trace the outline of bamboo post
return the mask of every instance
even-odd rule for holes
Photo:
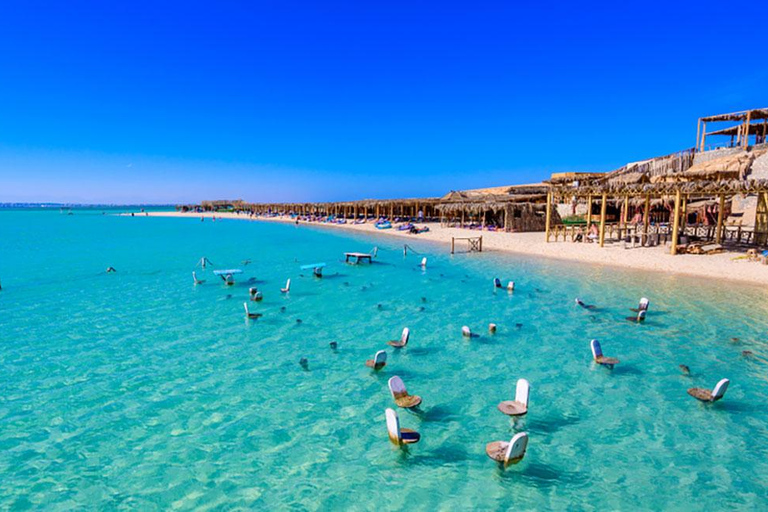
[[[601,209],[600,221],[599,234],[599,243],[600,247],[604,247],[605,231],[605,222],[607,202],[607,194],[603,192],[602,196]]]
[[[451,239],[451,254],[454,254],[455,246],[455,239],[453,236]]]
[[[547,197],[546,209],[545,224],[545,229],[546,241],[548,244],[550,237],[551,213],[552,192],[548,190]]]
[[[706,122],[702,122],[702,129],[701,142],[699,151],[702,152],[704,151],[705,142],[706,138]]]
[[[679,189],[676,191],[674,209],[672,240],[672,243],[670,251],[671,255],[676,255],[677,253],[679,223],[680,219],[680,215],[681,193]]]
[[[701,118],[699,118],[697,124],[697,130],[696,143],[696,147],[698,147],[699,142],[700,138],[701,120]]]
[[[649,226],[650,214],[650,196],[651,195],[647,194],[645,200],[644,209],[643,222],[644,228],[643,226],[644,239],[647,239],[648,230]],[[645,243],[645,240],[642,241]]]
[[[722,240],[722,227],[723,225],[725,197],[724,194],[720,194],[719,199],[719,204],[717,220],[717,224],[715,236],[715,243],[720,244]]]
[[[751,111],[748,111],[747,114],[746,120],[744,125],[743,146],[745,149],[748,147],[749,139],[749,127],[751,120]]]
[[[587,209],[587,228],[588,230],[590,226],[592,221],[592,196],[593,195],[589,194],[587,204],[588,202]]]
[[[482,250],[483,236],[481,235],[479,239],[479,252],[482,252]]]
[[[681,209],[681,231],[684,236],[686,231],[688,221],[687,220],[687,213],[688,195],[686,194],[682,196]]]

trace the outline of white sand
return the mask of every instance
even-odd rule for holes
[[[414,241],[425,240],[444,243],[449,251],[451,237],[474,237],[483,235],[483,251],[501,251],[602,265],[615,266],[647,271],[682,274],[750,283],[756,285],[768,285],[768,265],[742,260],[732,260],[741,253],[726,252],[714,255],[670,255],[668,246],[646,248],[624,249],[623,243],[607,244],[602,250],[596,243],[546,242],[543,232],[527,233],[483,232],[465,229],[441,227],[438,223],[428,223],[430,232],[414,235],[392,229],[379,230],[370,222],[365,224],[335,224],[309,223],[316,226],[360,231],[385,236],[396,236]],[[199,218],[203,216],[209,218],[215,214],[210,213],[150,212],[149,216],[184,217]],[[215,213],[216,218],[250,220],[248,216],[231,213]],[[295,222],[288,218],[259,218],[258,221],[281,222]],[[456,247],[466,250],[466,241]]]

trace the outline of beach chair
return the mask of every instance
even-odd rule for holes
[[[605,357],[602,352],[600,342],[596,339],[591,340],[591,347],[593,355],[594,361],[599,364],[612,368],[614,365],[619,363],[619,360],[615,358]]]
[[[420,440],[420,434],[414,430],[401,428],[398,416],[396,411],[388,407],[385,412],[388,434],[390,441],[397,446],[401,446],[416,443]]]
[[[498,278],[494,278],[493,281],[494,288],[502,288],[501,280],[497,277]]]
[[[410,333],[409,328],[405,327],[402,332],[400,340],[392,340],[387,342],[387,344],[396,348],[402,348],[406,346],[409,340]]]
[[[527,448],[528,440],[528,435],[524,432],[516,434],[509,442],[501,441],[490,442],[486,446],[486,453],[492,459],[500,463],[505,467],[511,464],[517,464],[523,459]]]
[[[411,408],[419,406],[422,401],[422,397],[415,395],[409,395],[402,379],[397,376],[395,376],[389,379],[388,384],[390,391],[395,402],[398,407],[407,408]]]
[[[422,268],[426,268],[427,266],[427,257],[423,257],[421,261],[420,265]]]
[[[714,402],[720,400],[724,395],[728,387],[730,381],[726,377],[718,382],[712,391],[701,388],[691,388],[687,390],[689,395],[701,401],[708,402]]]
[[[497,329],[497,325],[494,323],[490,323],[488,329],[489,329],[489,333],[494,334],[496,333]]]
[[[626,320],[635,323],[641,323],[645,321],[646,314],[646,310],[641,310],[639,311],[638,311],[636,316],[634,316],[626,317]]]
[[[508,292],[513,292],[515,288],[515,284],[514,281],[509,281],[506,288]]]
[[[365,361],[366,366],[378,371],[386,365],[387,355],[386,351],[383,350],[376,352],[376,353],[373,359]]]
[[[195,271],[192,271],[193,281],[195,285],[203,284],[205,281],[206,280],[201,280],[197,278],[196,273]]]
[[[286,282],[285,288],[281,288],[281,293],[288,293],[290,290],[291,281],[289,277]]]
[[[576,298],[575,301],[576,304],[583,308],[588,309],[594,309],[595,307],[594,305],[590,305],[583,302],[580,298]]]
[[[644,297],[640,299],[640,300],[637,308],[630,308],[633,312],[647,311],[649,307],[649,299],[648,299]]]
[[[261,313],[256,313],[250,312],[248,306],[247,302],[243,303],[244,307],[247,320],[248,319],[257,319],[263,316]]]
[[[503,413],[509,416],[521,416],[526,414],[528,410],[529,393],[530,387],[529,382],[525,379],[519,379],[516,385],[515,400],[509,401],[503,401],[498,404],[498,409]]]
[[[249,293],[251,302],[252,301],[260,301],[263,299],[263,295],[257,288],[253,287],[249,289]]]
[[[473,335],[470,328],[467,326],[463,326],[462,329],[462,335],[465,337],[471,338]]]

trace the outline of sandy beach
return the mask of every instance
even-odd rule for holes
[[[670,255],[668,246],[648,248],[625,248],[623,243],[608,244],[602,249],[596,244],[564,242],[545,242],[543,233],[537,232],[521,233],[485,232],[457,228],[441,227],[439,223],[428,223],[430,232],[414,235],[392,229],[379,230],[371,222],[364,224],[337,224],[309,223],[316,226],[364,232],[384,236],[392,236],[414,241],[425,240],[445,244],[448,252],[452,237],[483,236],[483,250],[507,252],[593,264],[620,267],[646,271],[680,274],[748,283],[755,285],[768,285],[768,266],[742,259],[733,260],[742,253],[728,252],[712,255]],[[268,222],[296,222],[288,217],[258,217],[254,219],[232,213],[214,213],[217,219],[253,220]],[[213,217],[213,213],[149,212],[149,216],[207,218]]]

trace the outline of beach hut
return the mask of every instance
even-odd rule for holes
[[[392,340],[387,342],[387,344],[396,348],[402,348],[406,346],[409,340],[410,332],[409,328],[405,327],[402,332],[399,340]]]
[[[528,411],[528,406],[530,386],[528,381],[525,379],[519,379],[516,384],[515,399],[510,401],[503,401],[498,404],[497,408],[503,413],[510,416],[520,416],[525,415]]]
[[[422,397],[415,395],[409,395],[404,383],[400,377],[396,376],[390,378],[388,382],[389,389],[394,400],[398,407],[407,408],[411,408],[418,407],[422,401]]]
[[[386,366],[387,354],[385,350],[381,350],[376,352],[374,358],[366,361],[366,366],[372,368],[377,371]]]
[[[717,383],[713,390],[711,390],[700,388],[691,388],[687,390],[689,395],[703,402],[714,402],[722,399],[728,387],[730,381],[726,377]]]
[[[514,435],[509,442],[501,441],[494,441],[486,445],[486,453],[492,459],[500,463],[505,467],[512,464],[517,464],[524,458],[528,443],[528,436],[526,432],[521,432]]]
[[[419,433],[413,430],[400,427],[399,418],[396,411],[390,408],[386,408],[385,413],[388,435],[391,442],[397,446],[402,446],[419,442],[421,436]]]

